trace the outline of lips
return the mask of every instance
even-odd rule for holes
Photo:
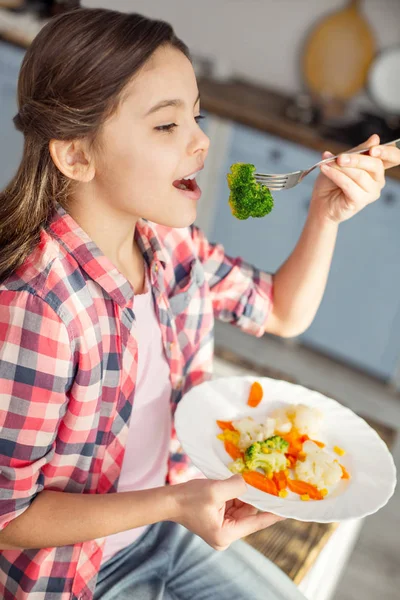
[[[196,176],[197,176],[204,167],[204,165],[197,170],[187,175],[186,175],[180,179],[174,181],[173,183],[174,187],[184,190],[184,189],[191,190],[195,189],[195,188],[197,184],[194,185],[192,182],[195,181]]]
[[[188,190],[193,191],[197,185],[196,181],[193,177],[193,179],[185,179],[177,180],[173,182],[174,187],[175,187],[182,190]]]

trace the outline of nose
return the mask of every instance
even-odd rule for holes
[[[202,158],[204,160],[206,155],[207,155],[210,144],[210,140],[208,136],[202,130],[199,125],[197,125],[190,145],[189,152],[192,154],[198,154],[203,155]]]

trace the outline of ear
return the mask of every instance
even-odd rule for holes
[[[95,173],[94,162],[88,150],[87,143],[82,139],[69,141],[57,140],[54,139],[49,142],[49,150],[53,161],[60,171],[69,178],[81,182],[90,182],[94,177]]]

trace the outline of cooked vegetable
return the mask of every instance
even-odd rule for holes
[[[303,443],[300,434],[294,426],[288,434],[282,434],[282,438],[289,444],[288,448],[286,452],[288,455],[293,456],[296,460],[300,452],[302,452],[303,447]]]
[[[281,436],[280,435],[276,435],[269,438],[264,441],[263,445],[270,449],[279,451],[285,453],[287,452],[289,447],[289,443]]]
[[[342,471],[342,479],[350,479],[350,476],[348,472],[345,467],[341,464],[339,464],[340,467]]]
[[[262,441],[270,437],[274,434],[274,430],[275,420],[268,418],[265,419],[264,423],[257,422],[251,417],[246,417],[232,422],[235,428],[240,434],[240,440],[238,445],[241,450],[245,450],[247,448],[253,443],[258,441]]]
[[[278,496],[278,490],[274,481],[270,479],[264,475],[256,471],[244,471],[242,474],[246,482],[247,483],[265,492],[273,495]]]
[[[297,478],[315,486],[319,489],[325,488],[337,484],[342,477],[342,471],[337,460],[327,452],[318,447],[313,441],[306,441],[303,445],[303,450],[306,456],[304,461],[297,461],[295,467],[295,473]]]
[[[258,406],[258,405],[262,399],[263,395],[263,389],[260,383],[256,381],[251,385],[250,391],[247,403],[249,406],[254,407]]]
[[[337,446],[334,446],[333,451],[334,449],[334,452],[341,456],[344,456],[346,454],[345,450]]]
[[[274,473],[273,477],[273,481],[274,481],[279,491],[286,489],[288,484],[287,483],[287,477],[284,471],[281,471],[277,473]]]
[[[271,474],[282,470],[286,470],[287,466],[287,461],[285,456],[281,451],[272,450],[266,446],[265,442],[255,442],[245,451],[244,458],[247,469],[254,470],[260,468],[267,474]]]
[[[284,498],[288,497],[288,490],[296,494],[302,501],[321,500],[328,494],[328,488],[337,484],[342,479],[349,479],[350,475],[345,468],[332,453],[332,449],[341,456],[346,452],[336,445],[327,452],[324,443],[313,438],[319,434],[322,415],[318,409],[299,404],[285,406],[274,411],[263,421],[259,422],[251,416],[231,421],[218,420],[217,424],[223,430],[216,437],[224,442],[225,449],[234,461],[228,467],[231,472],[242,474],[246,482],[263,491]],[[248,406],[257,406],[262,399],[263,389],[259,382],[255,381],[252,385],[248,397]]]
[[[223,421],[217,420],[217,425],[223,430],[229,429],[230,430],[235,431],[235,429],[232,423],[232,422],[227,421]]]
[[[243,458],[239,457],[241,458],[238,458],[228,466],[229,470],[233,473],[235,474],[239,474],[243,472],[245,468],[245,464]]]
[[[302,496],[307,495],[311,498],[315,500],[322,500],[323,496],[321,492],[314,486],[306,482],[298,480],[294,480],[287,477],[287,485],[291,491]]]
[[[236,431],[233,431],[229,429],[227,429],[223,431],[223,433],[217,435],[217,438],[221,440],[221,441],[225,441],[226,440],[231,442],[237,446],[239,442],[240,438],[240,433]]]
[[[240,163],[236,163],[231,166],[230,173],[227,174],[228,185],[230,190],[229,203],[233,215],[240,220],[244,220],[250,217],[260,218],[270,213],[274,205],[274,202],[270,190],[265,186],[256,183],[254,178],[255,166],[251,164]]]
[[[237,460],[235,459],[242,458],[243,460],[243,455],[242,453],[236,445],[230,441],[226,440],[225,439],[224,444],[224,445],[226,452],[230,455],[232,459]]]

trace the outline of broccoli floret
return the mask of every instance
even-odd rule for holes
[[[285,456],[282,452],[268,448],[265,442],[254,442],[245,452],[244,457],[246,468],[253,470],[260,468],[267,474],[287,469],[287,460]]]
[[[228,466],[228,467],[231,472],[235,474],[242,473],[245,468],[245,464],[242,458],[238,458]]]
[[[269,438],[263,442],[263,445],[270,449],[275,450],[277,450],[284,453],[287,452],[287,451],[289,447],[289,443],[279,435],[276,435]]]
[[[227,175],[228,186],[230,190],[229,203],[233,215],[240,220],[244,220],[250,217],[260,218],[270,213],[274,205],[273,199],[269,189],[265,186],[256,183],[253,175],[255,171],[255,166],[251,164],[240,163],[236,163],[231,166],[231,171]]]

